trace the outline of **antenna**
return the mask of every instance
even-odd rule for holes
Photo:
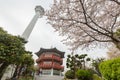
[[[28,40],[28,39],[36,23],[39,17],[40,18],[44,15],[45,11],[44,13],[44,8],[40,6],[36,6],[35,9],[35,11],[36,13],[31,21],[23,33],[21,37],[25,39],[27,42]]]

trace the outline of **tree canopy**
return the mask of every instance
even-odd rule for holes
[[[71,46],[73,50],[74,50],[80,47],[85,48],[89,48],[103,45],[105,46],[106,44],[106,47],[108,43],[112,43],[115,44],[120,50],[120,34],[116,35],[120,30],[119,31],[120,21],[120,4],[119,0],[54,0],[54,3],[50,10],[48,10],[46,14],[48,18],[48,21],[53,27],[57,31],[63,36],[67,36],[67,38],[65,40],[65,44]]]
[[[92,73],[90,71],[86,70],[79,69],[76,73],[76,75],[78,79],[79,80],[93,80],[92,77]]]
[[[86,67],[86,65],[85,64],[90,61],[90,58],[86,56],[88,55],[86,54],[82,54],[80,55],[77,54],[73,55],[67,55],[67,63],[66,64],[67,68],[71,68],[69,69],[76,71],[78,69],[85,69]]]
[[[105,80],[119,80],[120,78],[120,58],[115,58],[117,59],[108,60],[101,63],[100,62],[100,66],[99,64],[100,71],[102,75]]]
[[[27,65],[25,66],[30,66],[34,64],[34,60],[32,58],[32,53],[28,51],[25,50],[25,45],[26,41],[22,38],[19,36],[15,36],[8,33],[0,27],[0,73],[1,71],[0,76],[0,80],[7,66],[11,64],[15,64],[16,66],[23,65],[21,66]]]
[[[24,45],[26,43],[22,43],[25,41],[23,39],[18,36],[14,36],[10,34],[9,34],[1,28],[0,29],[0,63],[6,62],[12,64],[10,63],[15,63],[16,62],[17,63],[21,57],[21,55],[25,53],[26,51]]]

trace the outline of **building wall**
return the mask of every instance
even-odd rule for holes
[[[40,71],[42,71],[42,74],[40,75],[56,75],[61,76],[62,72],[61,67],[62,63],[61,59],[62,59],[60,55],[56,53],[52,52],[46,52],[44,53],[39,56],[39,60],[40,60],[38,64],[39,64],[40,68]],[[47,66],[51,66],[51,69],[50,67],[48,68],[42,68],[46,65]],[[54,67],[58,67],[58,69],[54,68],[53,69],[53,65]],[[56,58],[57,58],[57,59],[56,60]],[[59,67],[60,67],[60,68],[59,69]]]

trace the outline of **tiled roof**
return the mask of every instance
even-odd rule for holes
[[[54,52],[59,54],[60,56],[61,54],[61,58],[65,58],[64,57],[65,52],[62,52],[55,48],[48,49],[40,48],[40,50],[39,51],[35,53],[38,57],[43,53],[48,52]]]

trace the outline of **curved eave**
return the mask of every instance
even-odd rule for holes
[[[65,52],[62,52],[55,48],[50,49],[46,49],[40,48],[40,50],[36,53],[35,54],[39,57],[42,53],[49,52],[54,52],[59,54],[60,56],[61,54],[61,58],[65,58],[64,57]]]

